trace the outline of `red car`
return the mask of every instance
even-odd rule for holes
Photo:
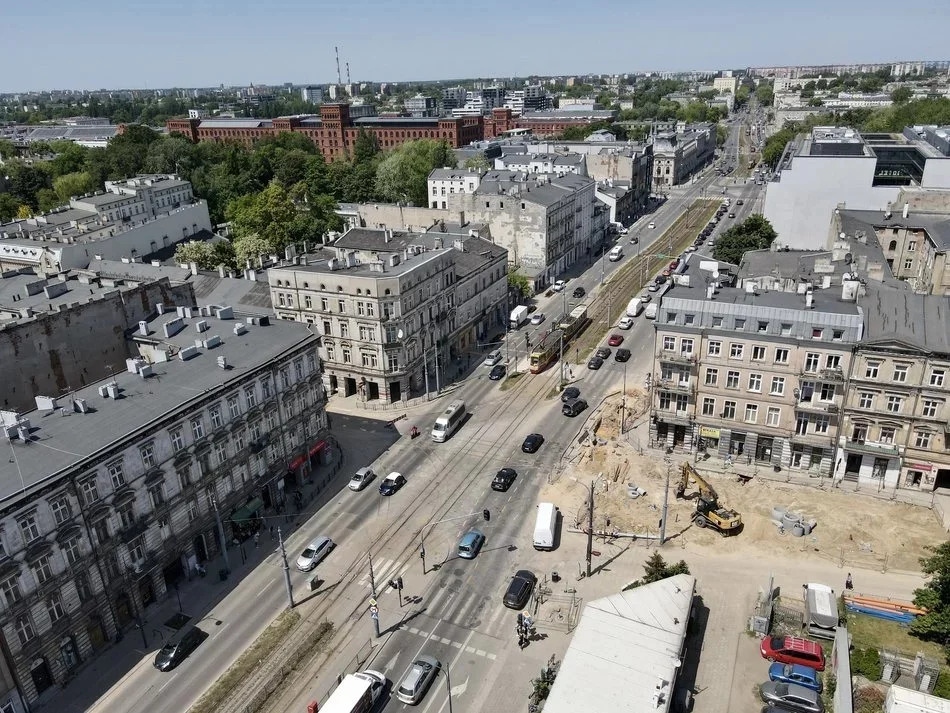
[[[762,657],[772,662],[779,662],[789,664],[797,664],[820,671],[825,670],[825,660],[823,651],[817,643],[806,639],[795,637],[766,637],[761,641],[760,650]]]
[[[624,336],[620,334],[614,333],[616,334],[611,334],[607,342],[609,346],[614,347],[619,346],[624,340]]]
[[[670,264],[668,269],[673,270],[677,268],[679,264],[679,260],[675,258]]]

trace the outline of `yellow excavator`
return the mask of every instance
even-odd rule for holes
[[[681,471],[681,477],[676,487],[675,494],[678,499],[688,499],[696,498],[696,508],[692,517],[695,524],[701,528],[709,527],[717,531],[724,536],[738,534],[742,527],[741,515],[735,511],[721,506],[718,500],[718,495],[713,486],[696,471],[688,462],[684,462]],[[691,479],[697,483],[698,493],[688,498],[685,493]]]

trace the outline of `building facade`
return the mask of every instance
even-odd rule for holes
[[[138,624],[149,607],[166,596],[175,582],[220,550],[215,515],[227,522],[225,538],[250,537],[253,519],[265,508],[283,501],[283,495],[327,448],[325,402],[317,353],[318,336],[304,326],[258,320],[253,324],[234,320],[229,307],[164,313],[161,306],[131,337],[141,354],[108,380],[62,397],[37,397],[35,412],[0,412],[4,430],[0,532],[5,558],[0,566],[0,630],[22,697],[32,705],[105,649],[115,638]],[[25,442],[39,438],[48,445],[40,450]],[[242,364],[237,371],[222,368],[229,363]],[[161,388],[156,376],[177,388]],[[57,418],[43,418],[59,410]]]
[[[404,109],[409,116],[417,118],[438,116],[438,106],[435,98],[425,96],[421,94],[418,94],[413,97],[409,98],[404,101]]]
[[[653,143],[653,184],[654,190],[671,187],[685,182],[696,172],[710,163],[714,159],[716,143],[716,125],[691,126],[682,132],[656,134]]]

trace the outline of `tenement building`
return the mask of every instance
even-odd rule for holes
[[[495,329],[503,328],[507,319],[507,250],[479,236],[477,230],[439,224],[426,233],[356,227],[343,234],[328,248],[296,258],[295,263],[267,270],[273,306],[278,317],[312,324],[322,337],[321,356],[325,365],[325,383],[330,392],[370,400],[396,402],[439,389],[478,341],[485,342]]]
[[[651,440],[659,445],[704,453],[769,468],[786,468],[816,475],[831,476],[839,421],[845,401],[845,383],[851,367],[853,345],[863,337],[863,322],[850,285],[838,292],[813,290],[804,282],[799,292],[765,292],[748,283],[744,288],[735,288],[735,267],[729,264],[687,259],[686,267],[661,299],[655,323],[656,346],[652,387]]]
[[[166,310],[160,304],[130,337],[139,353],[110,378],[66,395],[37,396],[35,411],[0,411],[3,432],[0,442],[0,622],[4,653],[23,699],[31,705],[106,648],[122,632],[133,627],[177,580],[219,551],[216,514],[226,523],[228,541],[250,535],[254,519],[264,508],[282,502],[283,494],[327,450],[325,400],[317,351],[319,336],[305,325],[261,319],[235,320],[230,307]]]

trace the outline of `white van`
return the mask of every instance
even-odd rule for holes
[[[806,583],[805,588],[805,606],[804,627],[807,633],[814,637],[834,640],[839,622],[838,604],[834,591],[826,585],[815,583]]]
[[[642,298],[637,297],[632,299],[628,304],[626,308],[626,315],[629,317],[637,317],[644,309]]]
[[[536,550],[554,550],[556,536],[558,515],[558,508],[552,503],[541,502],[537,508],[537,517],[533,537],[533,545]]]
[[[444,442],[458,429],[465,417],[466,413],[464,401],[458,400],[450,403],[443,412],[436,420],[431,433],[432,440],[436,442]]]
[[[611,261],[619,261],[623,256],[623,251],[622,246],[616,244],[610,251],[607,258]]]

